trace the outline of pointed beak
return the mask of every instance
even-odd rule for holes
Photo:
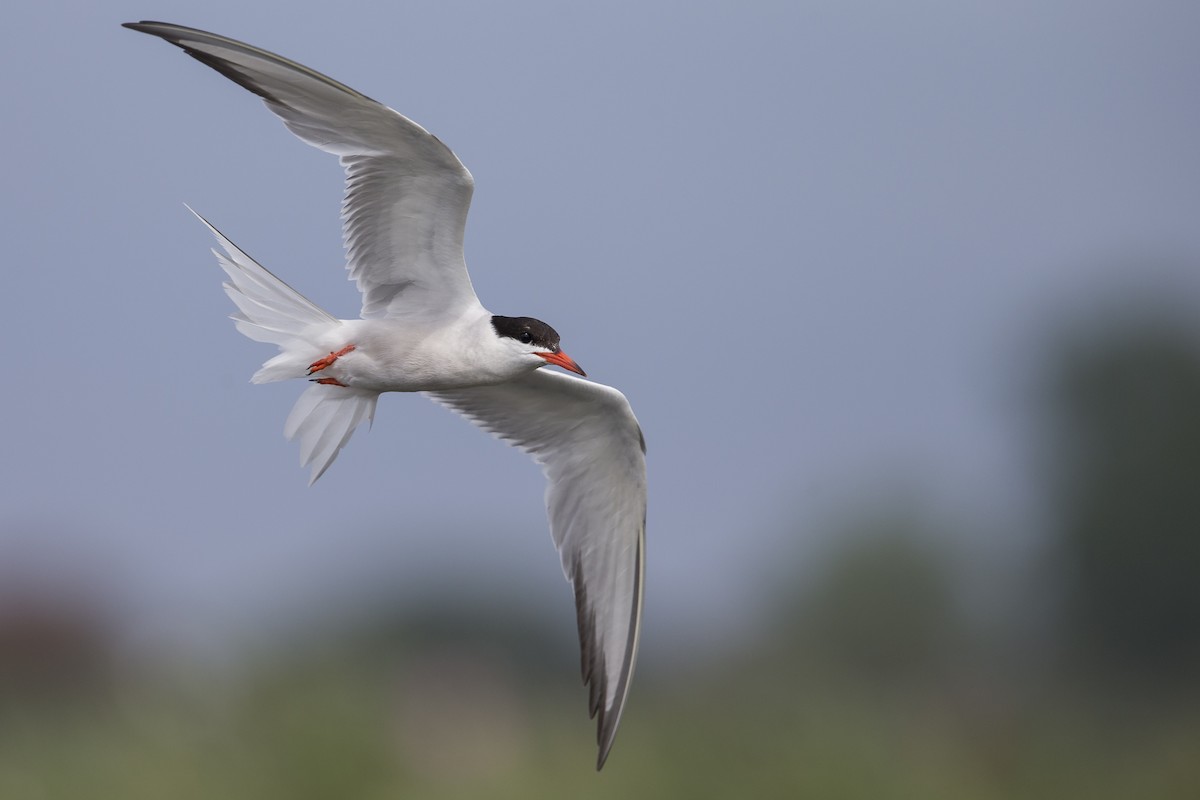
[[[535,354],[543,358],[549,363],[586,377],[584,370],[571,358],[561,351],[557,352],[537,352]]]

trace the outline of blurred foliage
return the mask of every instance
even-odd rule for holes
[[[429,798],[772,797],[1062,798],[1194,797],[1200,785],[1200,708],[1180,708],[1134,725],[1064,701],[1030,702],[958,693],[954,685],[863,692],[857,679],[761,659],[683,686],[644,674],[609,764],[599,776],[593,770],[592,727],[585,721],[583,693],[573,682],[530,679],[499,653],[466,640],[395,657],[366,656],[370,650],[336,658],[315,653],[265,667],[254,677],[232,685],[202,681],[116,686],[48,714],[43,703],[7,702],[0,717],[0,798],[183,798]]]
[[[1053,440],[1060,524],[1059,553],[1067,596],[1067,621],[1078,664],[1091,664],[1103,672],[1194,683],[1200,670],[1200,348],[1190,328],[1155,319],[1106,326],[1104,333],[1083,338],[1052,365],[1050,430]]]
[[[798,595],[792,615],[796,632],[797,658],[816,660],[819,666],[854,675],[858,679],[879,682],[920,682],[944,676],[958,647],[962,626],[950,570],[922,521],[902,512],[881,514],[850,526],[836,537],[837,544],[823,570]]]

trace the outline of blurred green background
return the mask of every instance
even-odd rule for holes
[[[599,777],[592,772],[593,748],[571,643],[531,605],[519,603],[520,588],[490,587],[469,598],[431,588],[422,602],[382,600],[323,634],[297,635],[233,666],[126,662],[112,643],[105,609],[85,594],[9,591],[0,607],[0,796],[7,798],[658,797],[1018,798],[1191,798],[1200,795],[1200,397],[1200,343],[1194,323],[1166,302],[1151,311],[1101,316],[1046,340],[1028,398],[1050,528],[1020,564],[993,565],[954,551],[964,537],[928,511],[920,496],[881,488],[879,502],[848,509],[831,527],[820,555],[784,554],[772,580],[760,627],[701,661],[660,651],[651,639],[610,764]]]

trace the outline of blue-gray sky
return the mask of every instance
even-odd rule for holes
[[[392,3],[214,2],[24,3],[8,10],[0,34],[0,91],[5,99],[4,246],[5,445],[0,456],[0,560],[17,572],[99,577],[128,612],[130,636],[148,646],[255,635],[269,623],[353,604],[356,587],[512,572],[570,628],[570,602],[544,522],[541,475],[530,461],[419,397],[384,397],[373,431],[362,431],[313,489],[280,429],[299,387],[246,382],[272,350],[235,333],[206,231],[182,207],[186,201],[272,270],[339,317],[357,314],[357,295],[342,271],[337,160],[299,143],[248,93],[161,42],[117,27],[144,17],[206,28],[268,48],[325,72],[408,115],[450,144],[477,179],[466,250],[477,293],[492,311],[547,319],[591,376],[626,391],[647,432],[651,484],[648,642],[747,625],[782,542],[802,548],[824,520],[890,484],[910,487],[950,514],[984,522],[973,529],[1010,537],[1036,515],[1037,491],[1021,390],[1044,334],[1078,313],[1155,287],[1200,307],[1200,47],[1200,11],[1191,3]]]

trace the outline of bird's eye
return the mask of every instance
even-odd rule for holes
[[[522,343],[527,344],[531,343],[533,338],[531,333],[528,331],[522,331],[519,337],[519,341]]]

